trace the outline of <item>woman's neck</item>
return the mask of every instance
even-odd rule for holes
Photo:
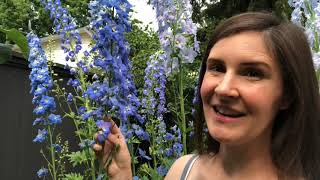
[[[270,140],[266,141],[262,141],[252,142],[244,145],[234,146],[227,145],[223,144],[220,144],[219,152],[214,159],[218,164],[219,168],[226,177],[233,177],[237,179],[241,179],[241,177],[246,177],[246,179],[253,179],[258,176],[260,180],[264,176],[268,177],[268,179],[276,179],[277,175],[277,170],[273,163],[271,154],[270,149]],[[276,178],[271,178],[274,176]]]

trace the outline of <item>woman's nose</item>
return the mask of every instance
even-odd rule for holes
[[[239,93],[237,87],[236,79],[235,79],[233,74],[231,73],[225,73],[225,74],[221,79],[219,83],[218,81],[218,84],[215,89],[215,92],[218,96],[223,97],[238,97],[239,95]]]

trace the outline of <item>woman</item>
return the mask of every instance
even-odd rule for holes
[[[229,18],[216,28],[209,42],[205,56],[202,63],[199,80],[199,109],[198,114],[200,118],[196,120],[195,125],[196,142],[204,142],[196,144],[198,155],[187,155],[180,158],[175,162],[167,174],[166,179],[258,179],[316,179],[320,178],[319,115],[320,105],[318,84],[315,74],[310,50],[303,29],[287,22],[282,22],[274,16],[264,13],[245,13]],[[123,137],[119,129],[115,126],[104,147],[104,153],[101,145],[95,145],[94,149],[106,159],[110,153],[110,148],[116,144],[120,144],[120,150],[107,170],[112,179],[131,179],[131,166],[130,157]],[[203,138],[203,128],[205,122],[208,129],[207,138]]]

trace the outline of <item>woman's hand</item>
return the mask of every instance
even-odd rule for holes
[[[110,133],[107,138],[104,142],[104,144],[97,143],[93,145],[93,149],[98,157],[102,162],[104,166],[104,168],[110,179],[115,180],[127,180],[132,179],[131,164],[131,159],[130,154],[123,135],[117,125],[111,120],[112,126]]]

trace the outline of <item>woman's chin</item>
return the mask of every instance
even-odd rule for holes
[[[239,140],[239,136],[235,135],[235,132],[231,132],[227,130],[223,129],[215,128],[215,129],[209,130],[210,136],[214,138],[214,139],[220,143],[227,144],[238,144]]]

